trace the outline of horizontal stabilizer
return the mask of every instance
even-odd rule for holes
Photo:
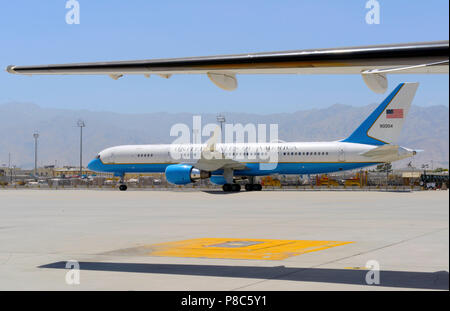
[[[362,153],[361,155],[369,158],[373,161],[387,162],[391,162],[410,157],[416,154],[418,151],[413,150],[396,145],[392,145],[386,144],[388,145],[383,145],[375,148],[369,151]]]
[[[370,157],[379,157],[388,155],[397,154],[398,152],[399,146],[397,145],[382,145],[382,146],[375,148],[362,154],[363,156]]]

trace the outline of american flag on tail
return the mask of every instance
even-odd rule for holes
[[[404,109],[387,109],[386,112],[386,118],[389,119],[402,118],[404,117],[403,110]]]

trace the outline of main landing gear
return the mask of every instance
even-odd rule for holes
[[[224,192],[238,192],[241,190],[241,186],[238,184],[232,183],[234,184],[224,184],[223,187],[222,186]],[[245,190],[248,191],[261,191],[262,189],[262,185],[260,184],[245,184]]]
[[[248,191],[261,191],[262,189],[262,185],[260,184],[246,184],[245,186],[245,190]]]
[[[241,190],[241,186],[238,184],[233,182],[233,171],[230,169],[225,169],[224,172],[224,177],[227,183],[223,185],[223,191],[226,192],[238,192]],[[248,191],[261,191],[262,189],[262,185],[260,184],[255,183],[255,179],[254,176],[250,176],[246,178],[248,178],[249,182],[248,184],[245,184],[245,190]]]
[[[255,181],[255,177],[253,176],[249,176],[248,179],[249,183],[247,184],[245,184],[245,190],[248,191],[261,191],[262,189],[262,185],[260,184],[256,184]]]
[[[239,192],[241,190],[241,186],[238,184],[232,183],[234,184],[227,184],[229,183],[225,184],[224,183],[223,188],[222,186],[224,192]]]
[[[227,169],[224,169],[224,173],[223,176],[226,182],[222,187],[223,191],[226,192],[238,192],[241,190],[241,186],[238,184],[233,182],[233,170],[229,168],[225,168]]]

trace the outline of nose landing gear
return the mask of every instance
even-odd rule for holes
[[[124,174],[122,174],[121,176],[120,174],[119,185],[120,183],[119,188],[119,190],[122,191],[126,191],[127,189],[127,185],[124,184]]]

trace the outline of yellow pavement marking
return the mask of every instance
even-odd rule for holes
[[[147,254],[153,256],[179,257],[212,258],[235,259],[281,260],[285,259],[289,257],[322,250],[351,243],[354,242],[335,241],[297,240],[250,239],[203,238],[194,239],[149,245],[147,249],[151,251]]]

